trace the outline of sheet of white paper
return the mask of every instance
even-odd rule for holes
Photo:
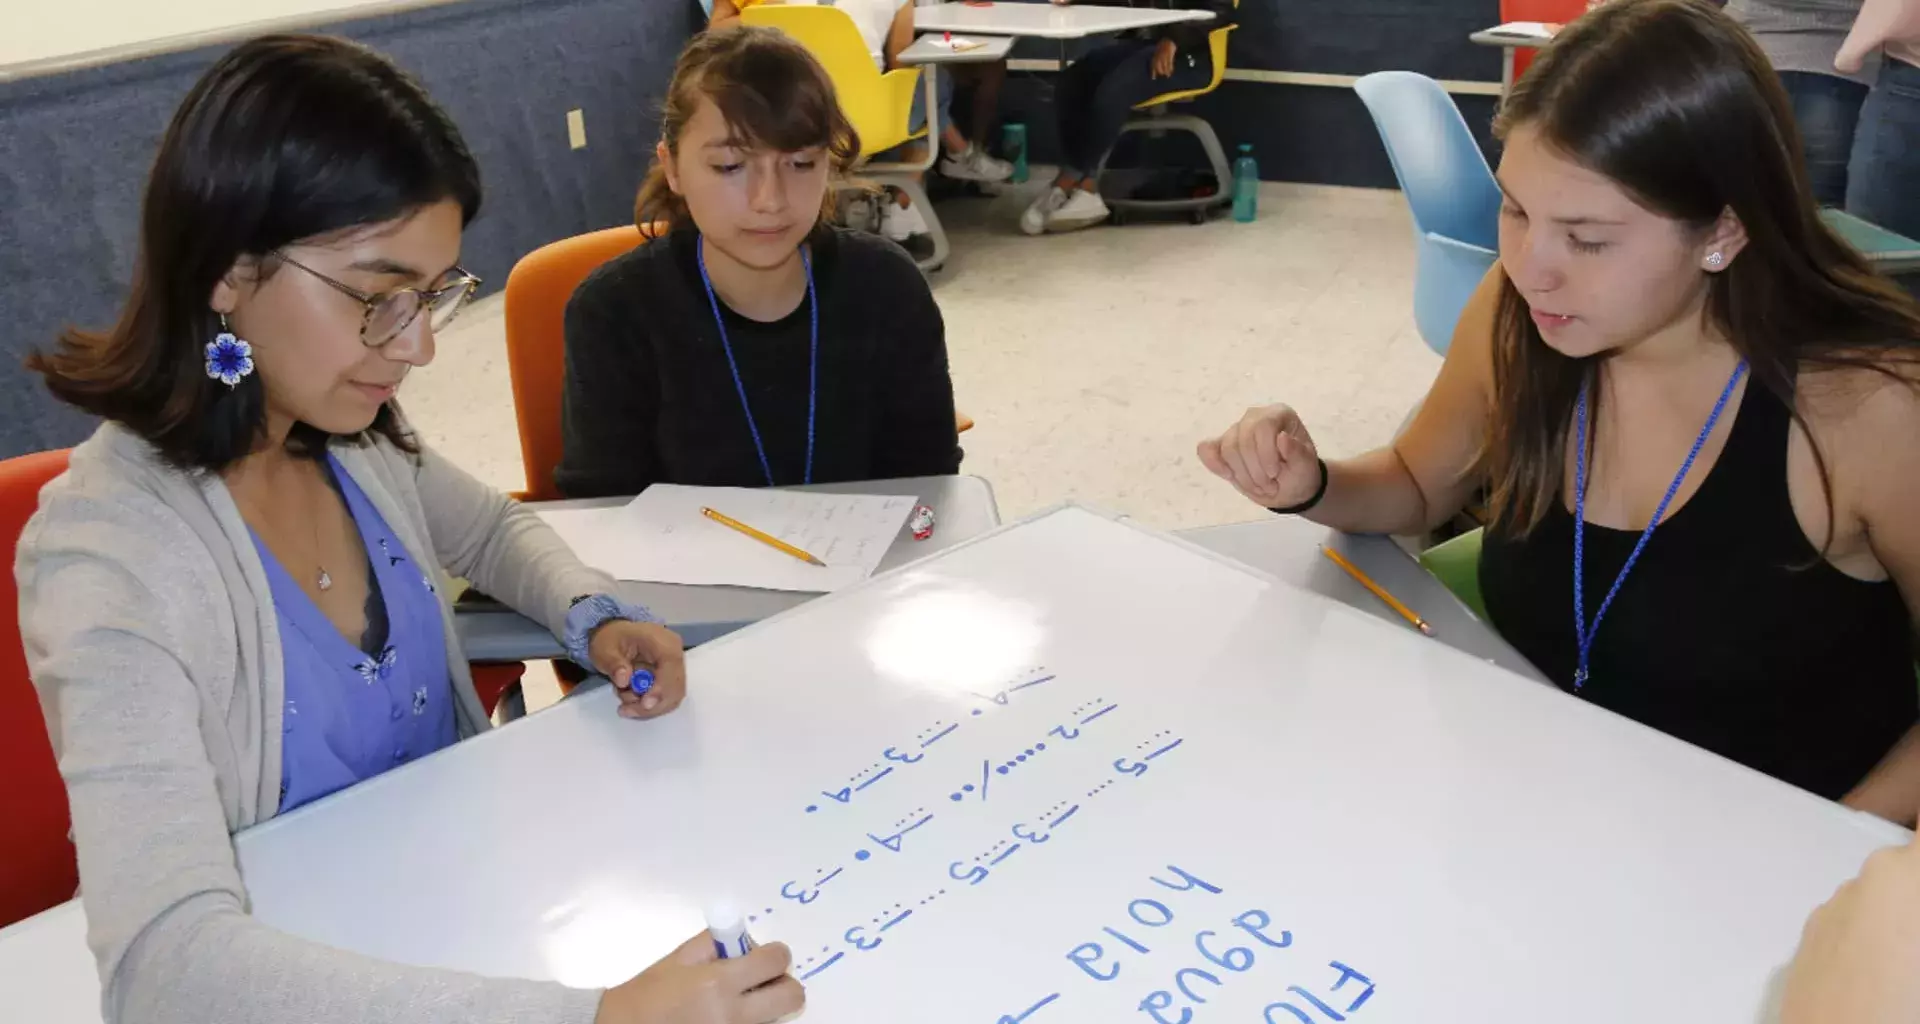
[[[827,494],[769,489],[704,488],[662,484],[653,486],[623,508],[548,510],[539,514],[585,562],[623,580],[700,585],[724,585],[797,592],[832,592],[870,577],[898,535],[917,500],[913,497]],[[707,506],[800,548],[828,563],[815,567],[701,515]]]

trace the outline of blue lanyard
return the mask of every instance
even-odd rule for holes
[[[751,435],[769,487],[775,486],[774,476],[736,361],[718,302],[709,277],[704,256],[704,236],[697,243],[698,262],[703,283]],[[809,393],[806,459],[803,484],[811,484],[814,462],[819,346],[819,309],[810,255],[804,245],[799,251],[805,268],[811,324]]]
[[[1737,385],[1748,369],[1744,358],[1736,367],[1698,437],[1625,563],[1617,575],[1589,626],[1584,615],[1584,512],[1587,482],[1587,442],[1589,379],[1581,384],[1576,409],[1576,464],[1574,528],[1573,596],[1578,658],[1574,687],[1578,691],[1589,678],[1590,653],[1601,621],[1650,539],[1725,409]]]

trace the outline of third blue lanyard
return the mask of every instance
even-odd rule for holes
[[[1589,679],[1590,653],[1601,621],[1662,519],[1725,409],[1737,385],[1748,369],[1744,358],[1736,367],[1681,467],[1605,596],[1590,626],[1584,614],[1584,513],[1587,482],[1587,449],[1589,381],[1581,383],[1575,414],[1576,438],[1576,463],[1574,529],[1573,594],[1578,659],[1574,685],[1577,691]]]
[[[708,274],[704,253],[704,236],[697,242],[697,254],[702,280],[749,429],[768,487],[776,485],[770,462],[747,395],[715,292]],[[800,253],[805,268],[811,324],[809,390],[806,455],[803,484],[812,484],[817,408],[819,337],[819,309],[810,254],[803,246]]]

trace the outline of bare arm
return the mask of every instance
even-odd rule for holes
[[[1492,367],[1493,325],[1502,274],[1496,265],[1466,306],[1440,373],[1412,422],[1390,445],[1346,460],[1328,461],[1327,492],[1306,518],[1348,532],[1419,533],[1448,519],[1465,505],[1477,482],[1478,461],[1486,440],[1493,399]],[[1201,443],[1199,455],[1211,471],[1232,483],[1251,500],[1269,508],[1289,507],[1307,501],[1319,487],[1318,454],[1304,425],[1287,406],[1254,410],[1218,439]]]
[[[898,62],[899,55],[915,42],[915,5],[912,0],[906,0],[896,12],[885,45],[885,64],[889,70],[900,66]],[[931,68],[923,73],[933,73]]]
[[[714,0],[708,24],[709,30],[720,29],[740,22],[740,8],[736,5],[735,0]]]
[[[1920,448],[1910,440],[1920,434],[1920,396],[1912,385],[1879,378],[1871,391],[1823,440],[1833,466],[1834,483],[1863,522],[1869,549],[1897,586],[1908,609],[1920,612]],[[1911,827],[1920,813],[1920,723],[1916,723],[1843,802]]]

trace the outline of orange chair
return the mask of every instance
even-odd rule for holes
[[[505,319],[507,354],[527,487],[518,497],[529,502],[559,499],[552,476],[562,456],[561,399],[564,383],[564,310],[576,288],[599,266],[647,241],[636,227],[629,225],[597,231],[551,243],[523,257],[512,270],[505,286]]]
[[[548,244],[522,258],[509,275],[505,290],[505,321],[508,362],[527,486],[517,497],[528,502],[559,499],[552,477],[562,457],[561,396],[564,385],[564,311],[574,291],[598,266],[643,244],[647,240],[635,226],[622,226],[592,232]],[[955,422],[959,432],[971,430],[975,423],[960,413]]]
[[[45,726],[45,718],[29,675],[20,634],[17,587],[11,567],[20,532],[37,507],[40,488],[67,469],[69,453],[60,449],[0,461],[0,534],[6,538],[7,567],[0,589],[0,725],[0,776],[6,779],[6,798],[0,807],[0,928],[72,899],[79,885],[75,850],[69,836],[70,822],[66,791]]]

